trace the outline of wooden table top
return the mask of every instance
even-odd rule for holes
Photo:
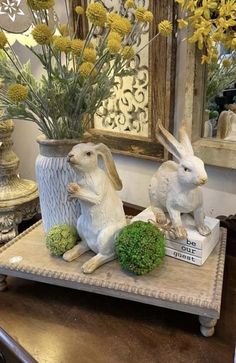
[[[1,293],[0,306],[0,316],[1,326],[15,339],[40,363],[163,363],[232,363],[233,359],[236,328],[236,257],[227,256],[226,261],[221,316],[216,327],[215,335],[210,338],[203,338],[199,331],[199,325],[197,316],[185,313],[143,304],[66,288],[15,278],[8,278],[9,290]]]
[[[60,258],[50,255],[45,245],[45,238],[42,224],[40,221],[0,249],[0,273],[53,284],[118,297],[173,309],[214,318],[218,318],[220,313],[222,287],[225,255],[226,233],[222,230],[221,240],[203,266],[197,266],[166,256],[161,266],[146,275],[138,276],[122,271],[117,261],[113,261],[104,265],[88,276],[82,273],[81,267],[94,253],[89,252],[69,263]]]

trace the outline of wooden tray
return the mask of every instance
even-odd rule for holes
[[[0,249],[0,291],[4,290],[6,286],[6,275],[18,277],[47,283],[117,297],[199,315],[201,333],[205,336],[213,335],[215,326],[220,313],[226,242],[226,230],[221,228],[221,239],[212,253],[203,266],[197,266],[166,256],[162,265],[149,274],[142,276],[136,276],[122,271],[117,261],[110,262],[100,268],[90,275],[86,275],[81,272],[81,265],[94,254],[89,252],[81,256],[76,260],[69,263],[60,258],[54,257],[49,254],[44,242],[44,235],[41,220],[30,228]]]

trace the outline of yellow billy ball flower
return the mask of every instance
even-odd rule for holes
[[[91,42],[90,41],[87,45],[87,48],[94,49],[94,44]]]
[[[154,17],[152,12],[150,11],[145,11],[143,18],[145,22],[151,23],[152,22]]]
[[[80,55],[82,51],[84,45],[84,41],[80,39],[75,39],[71,41],[71,48],[73,55]]]
[[[81,6],[76,6],[75,8],[75,12],[79,15],[85,14],[84,13],[84,8]]]
[[[62,24],[60,25],[59,25],[58,29],[61,35],[64,36],[68,36],[69,34],[69,29],[68,24]]]
[[[58,37],[54,40],[53,44],[54,48],[58,51],[62,52],[67,53],[71,51],[71,40],[69,38],[65,37]]]
[[[41,45],[45,45],[49,44],[52,38],[53,34],[51,29],[45,24],[37,24],[33,29],[32,31],[32,35],[34,39],[37,43]]]
[[[9,99],[13,102],[18,103],[26,100],[26,99],[28,95],[28,89],[26,86],[19,84],[13,84],[11,85],[10,85],[7,91],[7,95]]]
[[[125,4],[124,4],[126,8],[129,8],[127,9],[131,8],[135,8],[135,1],[133,0],[126,0]]]
[[[79,71],[82,76],[83,77],[87,77],[91,74],[92,76],[96,76],[96,69],[92,69],[94,68],[94,64],[89,62],[84,62],[80,65],[79,70]]]
[[[171,22],[167,20],[164,20],[160,22],[158,26],[158,30],[159,32],[162,36],[166,36],[166,37],[170,35],[172,33],[173,27]]]
[[[179,29],[183,29],[188,26],[188,22],[186,20],[182,19],[179,19],[177,20]]]
[[[144,20],[144,15],[146,11],[147,10],[143,7],[137,7],[136,11],[135,12],[135,17],[138,22],[143,22]]]
[[[120,34],[116,32],[112,31],[111,31],[108,36],[108,41],[111,40],[116,40],[117,42],[121,42],[122,40],[122,38]]]
[[[55,1],[53,0],[27,0],[27,2],[30,8],[34,10],[38,10],[49,9],[53,7],[55,3]]]
[[[86,62],[95,63],[96,61],[96,57],[97,55],[95,50],[90,48],[85,48],[83,54],[83,60]]]
[[[108,17],[108,25],[111,29],[113,31],[119,34],[123,37],[124,36],[130,32],[132,28],[132,26],[130,22],[127,18],[122,17],[118,14],[114,13],[110,13]]]
[[[0,49],[3,49],[7,43],[7,39],[4,32],[2,31],[0,31]]]
[[[86,14],[88,18],[91,23],[97,26],[104,26],[107,19],[107,12],[105,8],[102,4],[95,2],[97,3],[92,3],[88,5],[86,12]]]
[[[117,54],[119,51],[121,47],[121,42],[117,41],[119,40],[114,39],[110,39],[109,41],[108,39],[107,46],[107,47],[110,53],[113,54]]]
[[[134,49],[130,46],[125,46],[122,50],[122,55],[124,59],[129,59],[133,58],[135,54]]]

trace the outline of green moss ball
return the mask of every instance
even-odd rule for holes
[[[151,271],[161,263],[165,255],[165,241],[164,236],[153,224],[141,221],[137,221],[123,228],[117,237],[116,242],[116,253],[122,269],[135,273],[137,275],[142,275]]]
[[[51,228],[48,233],[46,237],[46,245],[49,250],[51,254],[58,256],[62,255],[67,251],[75,246],[79,238],[78,235],[77,231],[75,227],[72,227],[66,224],[62,224],[64,225],[56,225]]]

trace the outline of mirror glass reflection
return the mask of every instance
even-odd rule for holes
[[[207,70],[206,95],[206,99],[203,126],[203,137],[210,138],[215,138],[226,141],[232,141],[236,142],[236,51],[225,51],[222,47],[220,50],[220,56],[218,62],[208,65]]]

